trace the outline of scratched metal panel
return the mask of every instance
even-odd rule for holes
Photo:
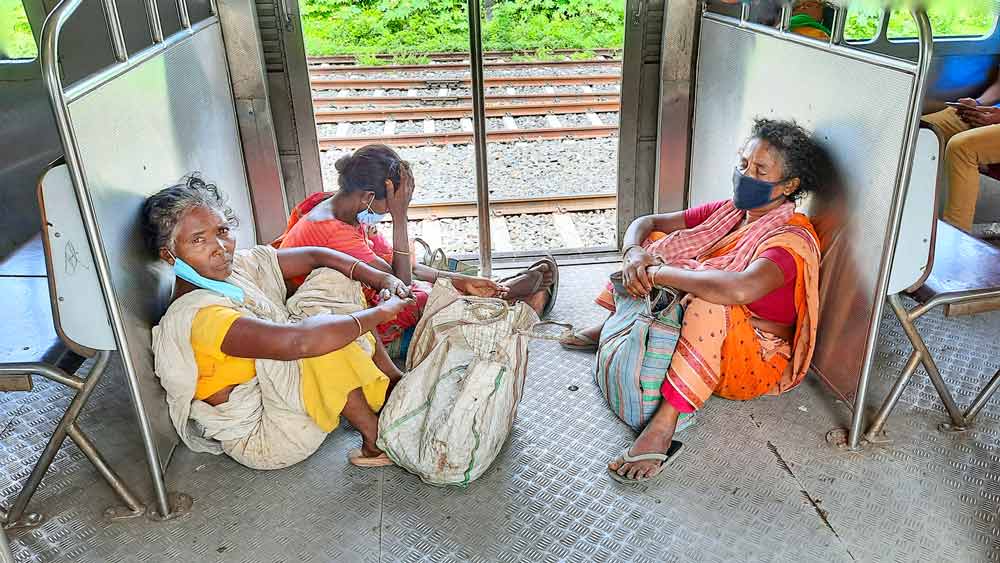
[[[525,392],[511,436],[492,469],[466,490],[431,488],[400,469],[364,470],[346,463],[347,450],[358,445],[357,433],[342,427],[309,460],[280,471],[247,470],[226,458],[178,450],[168,475],[196,497],[191,515],[163,524],[141,519],[113,523],[101,518],[101,510],[115,499],[76,449],[70,446],[61,451],[32,506],[52,519],[38,530],[10,532],[18,563],[74,561],[80,563],[150,562],[383,562],[734,561],[817,562],[888,561],[1000,561],[1000,483],[994,475],[1000,464],[1000,402],[988,404],[977,429],[962,438],[931,430],[946,418],[926,377],[914,379],[888,426],[896,445],[849,455],[825,445],[824,433],[850,416],[845,406],[830,403],[827,391],[813,378],[787,395],[742,402],[711,399],[693,426],[678,436],[686,445],[681,457],[654,483],[630,488],[606,477],[602,466],[635,436],[611,414],[592,380],[593,356],[542,342],[532,343]],[[998,368],[1000,313],[950,320],[935,312],[919,321],[950,385],[962,403]],[[0,489],[7,499],[27,471],[69,399],[63,388],[37,379],[35,393],[0,393],[0,446]],[[79,422],[131,484],[145,478],[140,445],[123,437],[133,426],[127,392],[108,377]],[[613,265],[563,268],[563,290],[553,316],[583,327],[606,316],[592,301]],[[874,379],[883,386],[897,377],[910,349],[904,334],[889,314],[877,350]]]
[[[46,224],[44,231],[50,249],[51,281],[55,286],[57,318],[63,335],[79,345],[95,350],[116,350],[116,344],[98,278],[96,269],[67,165],[63,164],[50,169],[43,177],[40,186]]]
[[[127,341],[145,403],[158,439],[161,462],[165,464],[177,439],[168,418],[164,394],[153,373],[150,329],[165,309],[174,279],[163,263],[154,263],[143,247],[139,226],[139,211],[145,198],[195,170],[218,186],[242,221],[237,236],[242,246],[253,245],[256,238],[232,98],[226,71],[226,59],[218,24],[213,24],[70,104],[70,115],[79,145],[85,177],[95,204],[103,246],[110,260],[116,298],[126,324],[126,335],[118,335]]]
[[[826,213],[814,217],[824,251],[821,273],[821,311],[817,350],[812,364],[841,397],[853,397],[863,361],[866,333],[877,328],[873,313],[878,272],[903,138],[912,77],[906,73],[851,59],[811,46],[800,45],[703,18],[699,48],[690,187],[690,205],[731,197],[731,179],[737,151],[748,135],[754,117],[793,118],[816,134],[828,149],[839,179],[831,178],[832,190],[839,192]],[[873,92],[878,92],[879,103],[871,103]]]

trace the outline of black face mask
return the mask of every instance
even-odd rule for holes
[[[739,169],[735,167],[733,177],[733,197],[734,205],[737,209],[748,210],[764,206],[784,198],[782,194],[773,199],[770,197],[774,187],[785,181],[769,182],[751,177],[741,173]]]

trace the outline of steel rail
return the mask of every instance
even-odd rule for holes
[[[434,88],[463,86],[468,88],[473,83],[470,77],[458,77],[456,78],[406,78],[384,79],[351,79],[347,78],[323,79],[314,79],[310,81],[312,89],[344,89],[363,90],[386,89]],[[563,85],[619,84],[622,78],[615,74],[592,74],[575,76],[559,75],[507,77],[484,77],[484,87],[552,86]]]
[[[355,64],[357,60],[357,55],[335,55],[333,56],[317,56],[308,58],[308,64]],[[620,56],[622,50],[609,48],[583,50],[575,49],[556,49],[549,52],[550,54],[568,56],[582,52],[591,52],[598,56]],[[418,54],[431,60],[446,61],[467,61],[471,58],[468,52],[431,52]],[[512,50],[484,51],[483,56],[484,60],[492,60],[517,56],[534,56],[537,52]],[[371,56],[379,60],[393,60],[406,54],[376,54]]]
[[[379,143],[399,147],[438,145],[468,144],[473,142],[474,136],[472,131],[451,131],[431,133],[406,133],[393,135],[335,136],[319,138],[320,150],[352,148],[359,148],[372,143]],[[523,141],[545,139],[584,139],[608,137],[614,136],[619,130],[618,124],[612,125],[564,127],[558,128],[519,129],[491,130],[487,132],[487,142],[497,142]]]
[[[616,208],[617,196],[613,194],[570,194],[556,197],[532,197],[499,199],[491,201],[491,214],[496,215],[543,214],[604,210]],[[407,214],[408,220],[477,217],[476,201],[441,201],[412,203]]]
[[[468,70],[468,62],[447,62],[432,64],[369,65],[350,66],[346,65],[309,65],[309,75],[321,75],[339,73],[377,73],[400,72],[426,72]],[[527,61],[497,61],[484,63],[484,67],[488,69],[522,69],[542,67],[576,67],[599,66],[621,66],[622,61],[618,59],[596,59],[594,60]]]
[[[329,96],[313,98],[314,107],[318,109],[334,106],[342,107],[351,106],[385,105],[406,104],[435,104],[439,106],[450,103],[471,103],[471,96],[464,95],[456,96],[443,95],[414,97],[410,96],[383,96]],[[581,103],[590,102],[595,103],[602,102],[621,101],[618,93],[606,92],[608,93],[562,93],[554,94],[538,93],[489,95],[485,97],[486,102],[554,103],[558,102]]]
[[[398,120],[439,119],[459,119],[472,117],[473,109],[470,104],[444,107],[389,107],[365,109],[318,109],[314,111],[317,124],[349,122]],[[534,116],[564,114],[582,114],[590,112],[599,113],[618,112],[620,108],[619,100],[612,101],[573,103],[547,102],[531,104],[501,104],[487,105],[485,109],[485,117],[522,116]]]

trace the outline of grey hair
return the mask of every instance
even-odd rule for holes
[[[162,247],[174,252],[177,226],[184,214],[192,209],[201,207],[220,212],[231,227],[239,226],[239,221],[235,214],[215,185],[206,182],[195,172],[181,179],[180,183],[170,186],[147,198],[142,208],[142,231],[145,245],[149,251],[156,255]]]

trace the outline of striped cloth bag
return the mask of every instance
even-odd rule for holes
[[[597,385],[614,413],[634,430],[641,431],[658,407],[662,398],[660,388],[664,380],[679,338],[683,311],[680,302],[682,295],[671,288],[656,288],[647,298],[634,298],[625,293],[619,273],[612,276],[616,311],[606,322],[600,336],[595,372]]]

